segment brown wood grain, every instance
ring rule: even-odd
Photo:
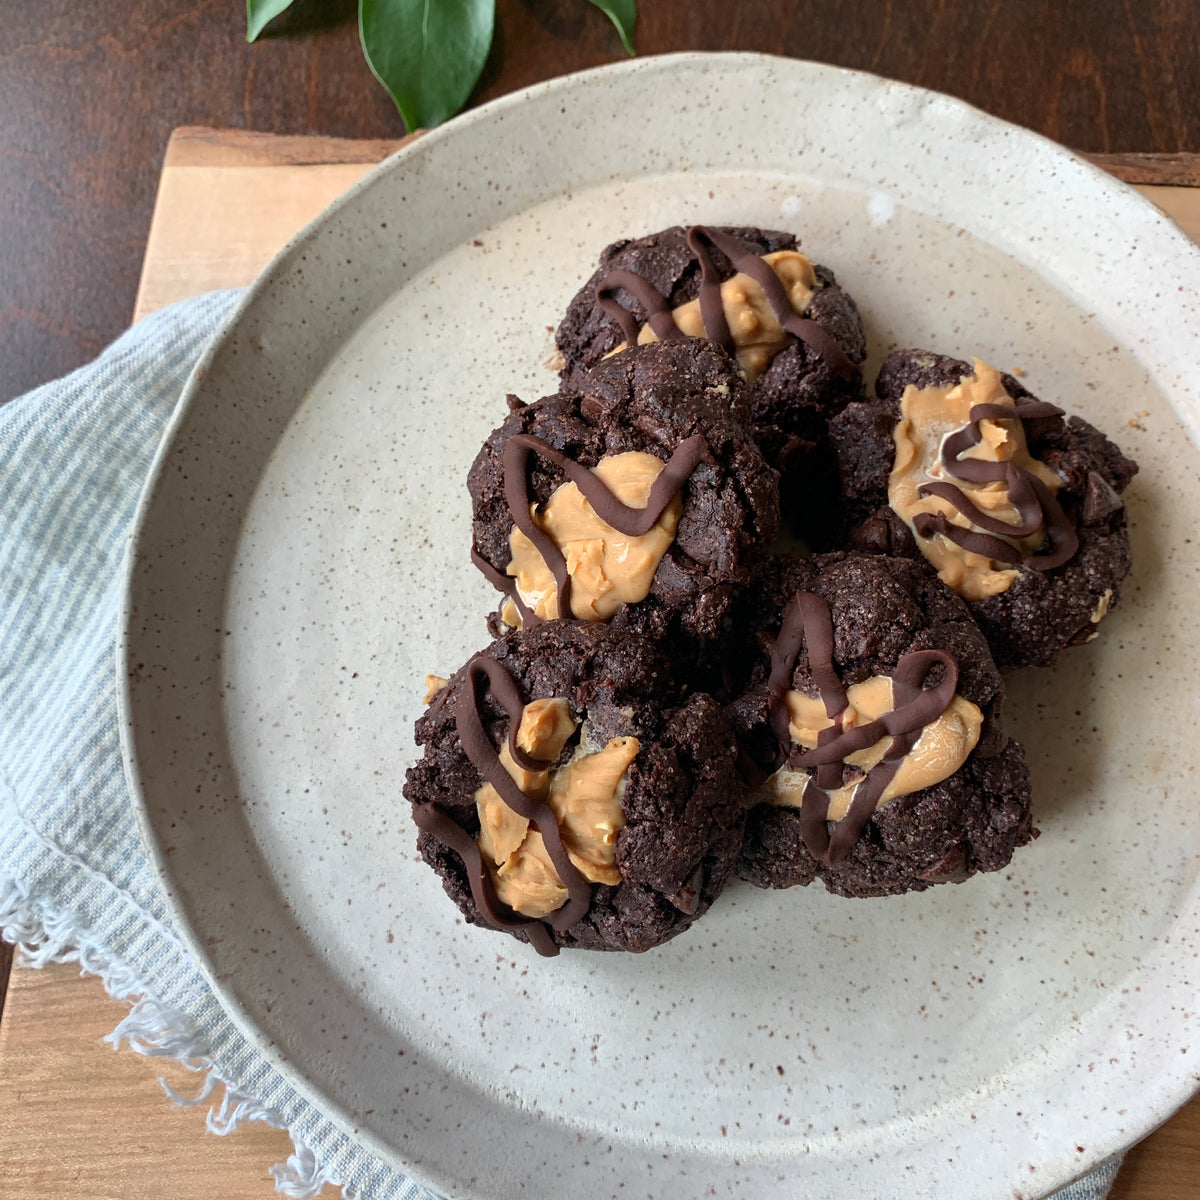
[[[134,320],[170,302],[210,289],[249,284],[281,245],[376,163],[418,135],[396,140],[361,140],[293,137],[189,127],[174,132],[168,145],[133,311]]]
[[[1129,153],[1125,154],[1089,154],[1084,156],[1125,182],[1135,184],[1200,187],[1200,153],[1161,154],[1145,153]]]
[[[260,165],[303,166],[335,164],[375,164],[411,140],[414,135],[393,139],[361,139],[290,135],[275,135],[259,131],[217,129],[204,126],[184,126],[173,130],[164,155],[163,168],[203,166],[256,166]]]
[[[341,138],[395,139],[404,132],[400,117],[361,59],[353,0],[298,0],[265,38],[245,44],[243,6],[226,0],[43,0],[5,5],[0,40],[0,401],[85,362],[121,331],[132,308],[160,163],[172,127],[193,124]],[[816,59],[939,89],[1086,151],[1111,153],[1200,151],[1200,51],[1194,0],[1104,0],[1057,4],[1012,0],[746,0],[644,0],[636,38],[642,55],[682,50],[753,50]],[[476,104],[539,80],[623,58],[617,33],[598,8],[581,0],[498,0],[494,48],[471,103]]]
[[[11,1003],[0,1024],[0,1196],[7,1200],[57,1200],[68,1197],[108,1200],[268,1200],[275,1195],[269,1169],[293,1152],[289,1135],[261,1123],[247,1124],[222,1140],[204,1128],[211,1101],[186,1110],[169,1102],[157,1081],[161,1076],[184,1096],[196,1096],[202,1079],[178,1064],[113,1049],[102,1041],[127,1013],[127,1007],[108,998],[97,978],[80,979],[77,967],[61,965],[37,970],[18,968],[14,973]]]
[[[1195,1099],[1156,1131],[1128,1152],[1107,1200],[1196,1200],[1200,1195],[1200,1099]]]

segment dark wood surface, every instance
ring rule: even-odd
[[[86,362],[128,324],[163,151],[173,126],[195,124],[301,134],[393,138],[404,132],[402,122],[361,59],[353,0],[299,0],[259,44],[244,42],[244,6],[237,0],[2,0],[0,27],[0,401]],[[1200,47],[1195,0],[750,0],[643,0],[636,41],[643,55],[686,49],[768,51],[861,68],[954,94],[1080,149],[1102,153],[1200,151]],[[545,78],[618,59],[623,53],[616,33],[599,10],[581,0],[499,0],[496,43],[472,104]]]
[[[14,956],[13,949],[8,943],[0,941],[0,1019],[2,1019],[4,1010],[4,1004]]]

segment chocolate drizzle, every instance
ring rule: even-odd
[[[471,659],[466,668],[466,679],[455,700],[454,716],[457,732],[466,755],[486,782],[492,785],[506,805],[529,822],[542,838],[555,870],[569,897],[564,905],[541,920],[523,916],[499,900],[476,840],[433,802],[414,806],[414,818],[418,826],[454,850],[462,859],[476,907],[487,922],[498,929],[524,928],[534,949],[543,956],[555,956],[559,951],[547,926],[559,932],[572,928],[586,913],[591,903],[591,886],[569,858],[555,815],[547,804],[534,800],[521,790],[505,768],[483,726],[478,685],[483,679],[508,718],[507,746],[515,762],[528,771],[544,770],[553,764],[532,758],[517,746],[516,737],[525,707],[514,680],[501,663],[480,653]]]
[[[996,562],[1004,562],[1015,566],[1024,562],[1021,552],[1010,543],[992,535],[954,525],[943,512],[933,513],[919,513],[914,518],[913,524],[918,536],[930,538],[939,533],[966,551],[977,554]]]
[[[958,674],[956,660],[941,650],[916,650],[901,657],[891,677],[894,709],[864,725],[843,729],[842,722],[849,700],[833,665],[834,639],[831,608],[826,600],[812,592],[798,591],[785,611],[780,631],[772,649],[768,693],[769,722],[780,748],[776,762],[797,769],[816,769],[804,789],[800,809],[801,836],[810,853],[820,862],[834,867],[848,856],[875,811],[880,798],[927,725],[937,720],[954,699]],[[809,668],[832,726],[819,731],[816,748],[798,748],[792,741],[786,697],[802,646],[807,648]],[[856,786],[848,812],[829,829],[828,816],[829,792],[842,785],[846,758],[890,736],[892,740],[881,761]],[[924,684],[937,665],[943,666],[942,679],[929,688]]]
[[[684,340],[685,336],[675,323],[668,301],[644,278],[627,269],[618,269],[609,273],[596,287],[596,298],[601,307],[619,323],[628,346],[636,344],[640,330],[636,316],[616,302],[613,293],[618,289],[624,289],[634,296],[645,311],[647,321],[660,341]]]
[[[759,285],[781,327],[806,345],[823,360],[834,373],[847,382],[857,381],[860,372],[838,343],[820,324],[795,312],[784,285],[768,263],[736,237],[705,226],[691,226],[686,233],[687,244],[702,269],[698,300],[706,336],[733,355],[736,349],[721,299],[721,276],[711,256],[712,247],[728,257],[736,272],[747,275]],[[641,326],[637,315],[618,303],[615,294],[619,289],[628,292],[646,312],[645,320],[660,340],[678,340],[686,337],[676,324],[667,299],[644,278],[626,269],[615,269],[603,277],[595,287],[596,302],[620,326],[627,347],[636,345]]]
[[[546,925],[541,922],[516,914],[499,900],[485,866],[476,840],[434,803],[414,804],[413,815],[416,825],[456,852],[463,861],[476,907],[489,925],[499,929],[521,928],[526,931],[530,944],[540,956],[555,957],[559,951]]]
[[[702,434],[694,434],[680,442],[650,489],[645,508],[629,507],[591,470],[561,453],[533,434],[515,434],[505,443],[502,456],[504,494],[514,524],[534,545],[555,579],[559,615],[570,617],[570,575],[565,557],[550,535],[537,523],[530,510],[528,463],[533,454],[557,466],[573,481],[601,520],[627,536],[643,536],[654,526],[701,460],[709,456],[708,443]],[[473,547],[472,559],[498,589],[506,592],[513,599],[525,625],[537,624],[539,619],[520,597],[514,578],[497,572]]]
[[[958,486],[941,480],[920,485],[919,495],[933,495],[950,503],[978,528],[968,530],[953,524],[943,513],[918,513],[912,523],[918,535],[927,538],[939,533],[963,549],[1003,563],[1024,565],[1043,572],[1066,564],[1079,549],[1078,535],[1052,492],[1038,476],[1010,460],[1001,462],[959,457],[982,441],[981,421],[1016,420],[1061,416],[1063,410],[1041,401],[1024,401],[1012,406],[981,403],[970,408],[968,425],[944,439],[939,460],[945,473],[972,484],[1002,482],[1020,521],[1014,525],[985,513]],[[1050,544],[1049,552],[1025,556],[1004,538],[1028,538],[1044,527]]]

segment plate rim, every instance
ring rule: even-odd
[[[668,71],[676,65],[703,63],[710,69],[761,64],[810,69],[831,76],[884,86],[900,94],[950,106],[966,118],[1034,140],[1053,154],[1084,168],[1100,188],[1139,206],[1143,217],[1158,224],[1200,263],[1200,249],[1169,216],[1133,188],[1075,152],[1046,137],[943,93],[859,70],[783,56],[750,52],[688,51],[612,63],[529,85],[463,114],[414,140],[375,165],[278,250],[245,292],[197,360],[164,429],[135,509],[122,566],[116,661],[117,704],[123,766],[143,844],[163,891],[172,921],[222,1009],[249,1044],[320,1115],[389,1166],[448,1194],[467,1195],[458,1179],[438,1180],[401,1158],[397,1148],[356,1125],[352,1115],[287,1057],[221,979],[192,922],[183,897],[176,889],[162,842],[151,815],[139,767],[131,663],[136,637],[132,590],[134,577],[143,561],[145,533],[173,446],[193,406],[203,398],[204,380],[239,326],[260,303],[314,234],[358,203],[359,197],[404,163],[430,153],[464,129],[493,120],[529,100],[596,79]],[[1087,1155],[1087,1166],[1056,1178],[1048,1187],[1051,1192],[1090,1172],[1098,1163],[1142,1139],[1200,1091],[1200,1076],[1181,1070],[1164,1112],[1147,1111],[1126,1141]],[[1200,426],[1200,414],[1176,411],[1194,433]],[[1047,1185],[1039,1184],[1039,1195],[1047,1194]],[[360,317],[357,328],[371,316]]]

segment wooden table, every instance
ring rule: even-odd
[[[221,0],[9,0],[0,23],[0,402],[86,362],[121,331],[133,304],[159,170],[170,130],[184,124],[351,137],[399,137],[403,124],[362,60],[352,0],[299,0],[271,28],[277,35],[246,45],[243,4]],[[1200,54],[1195,0],[831,0],[790,3],[768,0],[643,0],[636,35],[642,55],[682,50],[754,50],[835,63],[945,91],[1083,151],[1171,153],[1200,150]],[[582,0],[498,0],[494,50],[471,100],[473,105],[545,78],[623,58],[618,36],[600,10]]]
[[[179,1066],[112,1052],[98,1041],[123,1017],[125,1007],[108,999],[96,979],[81,980],[75,968],[14,969],[5,995],[6,958],[0,950],[0,1198],[13,1200],[82,1194],[133,1200],[269,1197],[274,1193],[266,1168],[291,1153],[287,1135],[260,1125],[247,1127],[221,1142],[206,1133],[200,1110],[178,1110],[165,1099],[155,1081],[161,1073],[183,1093],[195,1092],[198,1081]],[[248,283],[284,241],[398,143],[270,136],[187,129],[178,131],[168,146],[135,307],[135,318],[199,291]],[[1111,1200],[1195,1200],[1200,1190],[1200,1098],[1129,1154]],[[1200,188],[1149,185],[1141,189],[1200,240]],[[1163,164],[1133,155],[1105,165],[1131,179],[1163,179]],[[1197,166],[1191,159],[1168,162],[1169,177],[1188,177]]]

